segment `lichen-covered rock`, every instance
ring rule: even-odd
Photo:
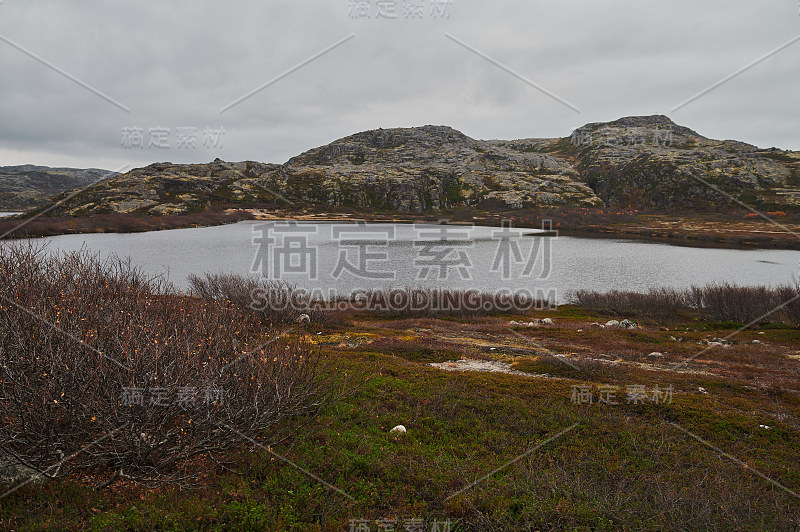
[[[380,129],[359,133],[306,152],[289,160],[284,167],[290,175],[288,185],[292,192],[307,201],[366,209],[417,212],[460,206],[493,206],[506,209],[550,205],[577,205],[584,201],[600,203],[590,188],[580,181],[577,173],[568,161],[547,154],[521,152],[507,147],[503,142],[475,140],[451,128],[443,126],[426,126],[414,128]]]
[[[575,130],[570,138],[577,160],[576,166],[583,179],[607,205],[623,207],[701,208],[718,204],[723,205],[731,203],[730,196],[755,204],[766,203],[789,204],[795,197],[791,187],[800,177],[800,159],[776,150],[763,150],[743,142],[711,140],[662,116],[624,118],[610,123],[592,123]]]
[[[170,215],[183,214],[188,211],[188,205],[184,203],[163,203],[157,205],[153,207],[147,211],[148,214],[161,216],[166,215]]]
[[[0,211],[21,211],[44,204],[48,198],[62,192],[87,187],[96,182],[109,177],[117,175],[117,173],[99,169],[54,168],[30,165],[0,166]]]
[[[661,116],[623,118],[614,122],[586,124],[567,138],[478,141],[444,125],[364,131],[300,154],[282,165],[253,162],[227,163],[218,159],[208,164],[157,163],[109,178],[71,198],[67,192],[53,199],[65,200],[49,215],[83,215],[109,213],[145,213],[155,215],[194,212],[213,202],[288,205],[299,207],[348,207],[363,212],[421,213],[453,208],[474,208],[503,211],[532,207],[563,206],[601,206],[693,208],[730,204],[729,194],[751,204],[800,205],[800,154],[773,149],[764,150],[741,142],[710,140]]]

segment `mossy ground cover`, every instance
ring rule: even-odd
[[[270,449],[242,448],[231,471],[207,464],[201,489],[183,490],[169,486],[152,489],[121,481],[96,492],[91,479],[78,478],[21,489],[0,500],[0,529],[19,530],[346,530],[359,518],[375,531],[379,520],[398,520],[423,519],[425,531],[448,519],[452,530],[659,530],[667,529],[750,530],[797,529],[800,512],[800,424],[800,358],[800,338],[797,329],[778,328],[749,330],[736,336],[732,347],[707,349],[697,342],[733,333],[735,324],[706,324],[695,321],[643,322],[644,328],[635,331],[591,329],[590,322],[608,319],[573,307],[531,314],[528,318],[552,317],[556,326],[511,329],[509,316],[439,320],[434,318],[391,320],[360,314],[327,326],[313,325],[307,330],[328,362],[331,376],[348,383],[347,392],[318,418],[291,422],[301,427],[293,437]],[[494,359],[530,375],[443,371],[428,363],[463,358]],[[672,402],[625,401],[628,385],[672,387]],[[616,404],[597,404],[599,386],[618,386]],[[573,386],[586,386],[594,392],[592,404],[575,402]],[[409,430],[399,437],[388,434],[399,423]],[[648,357],[655,350],[664,357]]]

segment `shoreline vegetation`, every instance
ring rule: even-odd
[[[22,472],[45,471],[47,476],[16,490],[0,489],[0,530],[143,530],[216,529],[340,531],[362,522],[374,530],[378,523],[424,523],[424,531],[449,521],[451,530],[791,529],[800,510],[800,447],[800,303],[798,287],[769,288],[714,285],[683,291],[574,293],[568,305],[540,308],[527,301],[504,300],[504,307],[480,307],[460,313],[424,308],[417,312],[395,313],[348,305],[319,310],[300,299],[291,311],[273,303],[291,301],[295,287],[232,275],[193,276],[187,295],[119,260],[105,261],[85,251],[51,256],[32,243],[12,242],[0,246],[0,465],[15,456]],[[459,305],[468,300],[462,292],[406,289],[398,295],[430,301],[442,295]],[[206,390],[214,384],[223,394],[217,395],[186,402],[186,389]],[[272,304],[253,308],[252,297],[259,288]],[[779,311],[764,316],[764,305],[773,305],[789,297]],[[131,404],[130,386],[145,394]]]
[[[574,208],[496,212],[482,212],[457,210],[417,214],[379,213],[363,213],[350,210],[320,209],[289,210],[273,207],[242,207],[222,204],[192,214],[156,216],[141,214],[102,214],[80,217],[59,217],[39,216],[8,235],[5,239],[32,238],[65,234],[121,233],[215,226],[247,220],[283,220],[288,219],[324,222],[356,221],[405,223],[445,221],[454,224],[466,223],[499,227],[508,219],[513,227],[539,229],[545,224],[563,236],[636,240],[684,246],[741,249],[800,249],[800,214],[780,211],[764,213],[772,222],[757,214],[747,211],[721,212],[686,212],[662,213],[623,209],[597,208]],[[11,231],[37,211],[0,219],[0,234]]]

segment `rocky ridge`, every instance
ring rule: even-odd
[[[800,156],[776,149],[764,150],[742,142],[711,140],[662,116],[624,118],[613,122],[588,124],[573,133],[572,139],[576,150],[577,168],[583,179],[607,205],[676,208],[691,206],[696,208],[729,202],[728,194],[748,203],[781,203],[780,192],[787,187],[800,185]],[[798,199],[789,195],[787,200]]]
[[[49,197],[65,191],[82,188],[99,180],[118,174],[105,170],[95,169],[52,168],[43,166],[25,165],[0,167],[0,210],[7,211],[22,211],[45,203]]]
[[[218,160],[205,164],[156,163],[111,178],[65,202],[53,214],[80,215],[114,212],[158,215],[194,212],[214,202],[302,207],[345,207],[364,212],[394,212],[417,213],[459,208],[501,210],[553,206],[618,206],[638,208],[702,208],[730,203],[726,193],[754,205],[794,207],[800,205],[800,153],[760,148],[740,142],[711,140],[662,116],[624,118],[613,122],[587,124],[563,139],[475,140],[445,125],[363,131],[301,154],[280,165],[249,161],[229,163]]]

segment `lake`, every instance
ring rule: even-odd
[[[111,254],[129,258],[150,274],[163,274],[179,288],[187,288],[187,274],[217,273],[262,274],[272,278],[281,278],[322,295],[347,295],[354,291],[386,287],[427,286],[472,289],[490,292],[505,291],[554,292],[560,302],[569,290],[580,289],[606,290],[615,289],[640,291],[662,286],[679,288],[723,281],[746,285],[789,283],[797,272],[800,254],[792,250],[739,250],[683,247],[637,241],[567,237],[522,236],[534,231],[486,227],[397,224],[298,223],[294,224],[247,221],[229,225],[128,234],[63,235],[44,239],[51,250],[73,251],[84,247],[105,257]]]

